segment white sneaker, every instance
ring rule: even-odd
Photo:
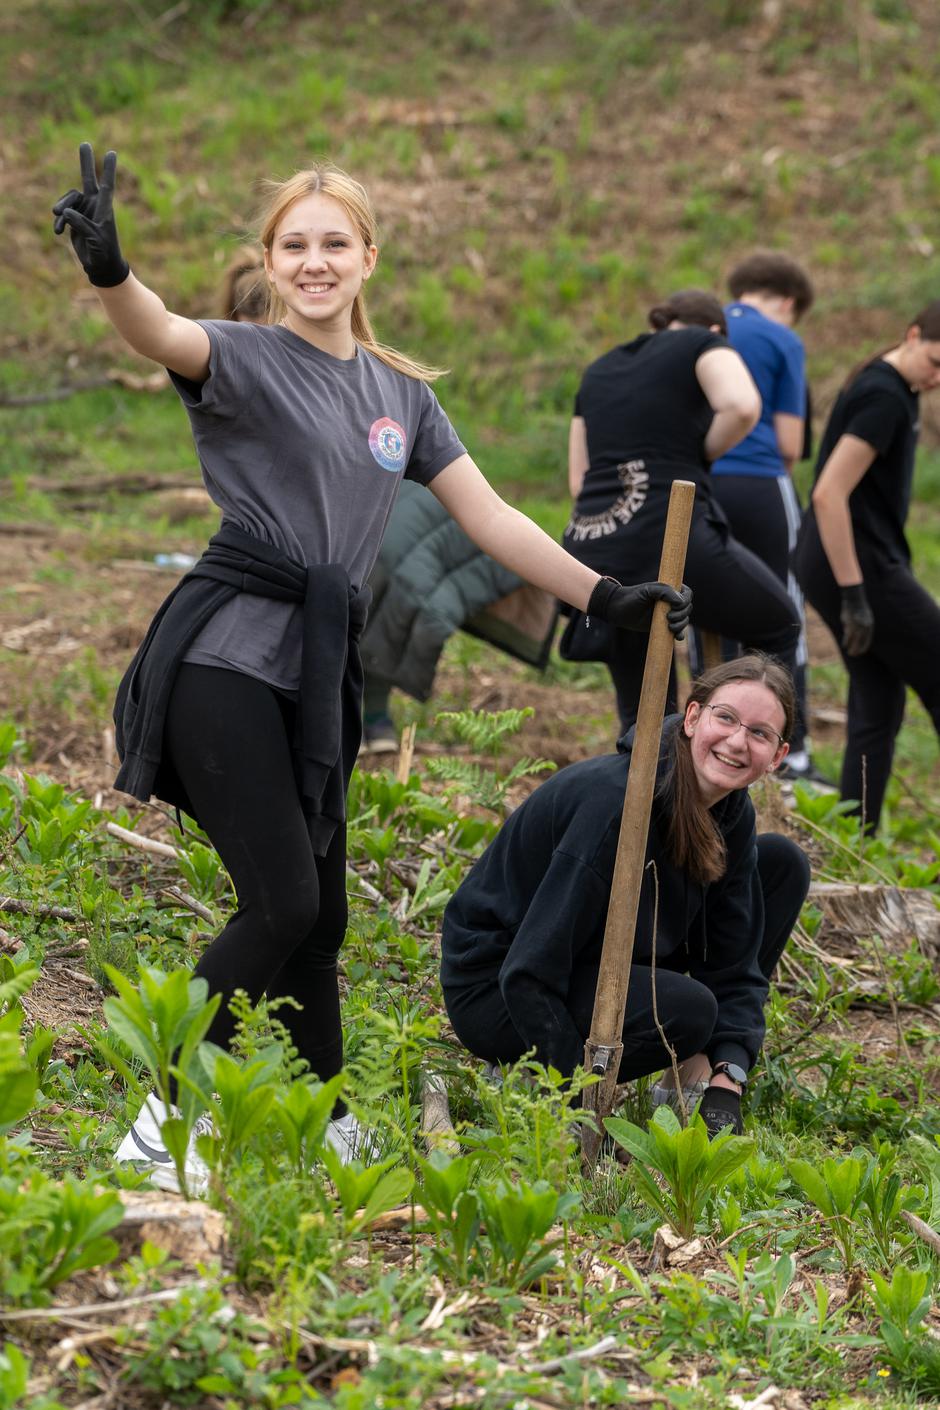
[[[341,1164],[345,1166],[358,1159],[367,1163],[377,1155],[377,1146],[374,1133],[362,1127],[352,1112],[348,1111],[343,1117],[331,1120],[326,1129],[324,1141],[338,1156]]]
[[[146,1099],[137,1117],[117,1149],[114,1158],[118,1163],[133,1163],[140,1171],[148,1174],[152,1183],[165,1190],[180,1192],[180,1186],[173,1158],[165,1145],[162,1133],[163,1123],[172,1117],[180,1117],[178,1108],[167,1106],[152,1093]],[[208,1189],[209,1169],[205,1162],[196,1152],[196,1139],[203,1134],[212,1134],[212,1120],[207,1114],[196,1119],[191,1132],[184,1162],[187,1185],[191,1194],[202,1195]]]

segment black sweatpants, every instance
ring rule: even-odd
[[[769,981],[795,924],[808,891],[810,876],[806,856],[794,842],[780,834],[762,834],[757,839],[759,881],[764,897],[765,926],[759,953],[760,969]],[[684,949],[658,961],[655,971],[656,1001],[660,1022],[680,1061],[707,1050],[717,1019],[717,1002],[711,990],[682,971],[688,960]],[[528,1048],[511,1021],[495,975],[472,987],[447,989],[445,996],[448,1014],[458,1038],[470,1052],[490,1063],[516,1062]],[[653,971],[649,965],[635,964],[631,969],[623,1029],[624,1050],[618,1080],[628,1081],[663,1069],[670,1061],[653,1018]],[[590,1032],[600,962],[597,958],[572,970],[566,1006],[574,1024],[585,1040]]]
[[[876,621],[871,649],[862,656],[842,656],[849,678],[846,741],[840,785],[842,799],[857,801],[868,830],[877,830],[892,765],[896,740],[904,717],[907,685],[920,697],[940,737],[940,605],[903,564],[868,557],[861,562],[866,591]],[[841,649],[841,595],[816,533],[805,533],[797,559],[800,581],[807,598],[826,623]]]
[[[692,626],[741,641],[745,649],[758,649],[779,659],[792,673],[795,669],[800,630],[800,613],[776,575],[752,552],[745,548],[705,514],[696,509],[691,526],[683,581],[693,590]],[[645,633],[614,631],[609,668],[614,684],[622,730],[626,730],[635,722],[649,638]],[[677,686],[673,669],[667,699],[667,714],[677,710]],[[622,581],[636,581],[628,570],[615,573]]]
[[[199,819],[230,874],[237,897],[237,909],[198,962],[196,970],[223,999],[206,1037],[223,1048],[230,1043],[235,1027],[228,1005],[236,989],[243,989],[254,1004],[261,998],[293,997],[302,1009],[285,1004],[277,1012],[311,1071],[325,1082],[342,1068],[343,1055],[336,959],[347,929],[345,829],[339,827],[325,856],[315,856],[296,785],[290,748],[295,708],[291,701],[261,681],[235,671],[184,662],[180,668],[170,700],[163,741]]]
[[[801,523],[802,511],[795,487],[789,475],[770,478],[744,475],[712,475],[711,492],[726,516],[735,540],[756,555],[781,582],[799,614],[800,628],[793,673],[797,700],[797,711],[790,739],[791,753],[804,750],[808,725],[807,698],[807,649],[802,595],[791,565],[791,558]],[[698,675],[704,667],[699,631],[692,631],[689,644],[693,674]],[[729,660],[741,654],[741,640],[725,636],[722,641],[722,659]]]

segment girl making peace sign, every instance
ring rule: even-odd
[[[229,1001],[239,987],[252,998],[290,996],[301,1006],[283,1009],[293,1042],[313,1073],[325,1081],[343,1065],[336,959],[346,931],[345,794],[359,743],[361,676],[357,646],[368,606],[367,580],[399,485],[405,476],[427,485],[479,547],[520,576],[618,627],[646,632],[655,602],[668,602],[670,628],[678,635],[688,619],[690,595],[656,583],[625,587],[578,562],[493,491],[461,443],[429,385],[436,373],[375,340],[363,294],[378,262],[374,218],[364,187],[331,164],[315,166],[271,187],[260,230],[270,299],[269,324],[196,321],[174,314],[130,270],[119,245],[112,207],[117,155],[108,152],[98,184],[92,148],[80,146],[82,190],[71,189],[54,207],[56,233],[68,228],[72,243],[110,321],[133,350],[165,366],[189,415],[207,490],[222,512],[221,527],[203,556],[161,607],[119,689],[115,719],[122,763],[116,784],[142,801],[153,793],[191,813],[210,836],[232,877],[239,906],[195,967],[222,1001],[207,1037],[225,1046],[234,1033]],[[168,1111],[151,1095],[117,1153],[173,1181],[160,1129]],[[361,1134],[351,1113],[338,1106],[328,1136],[343,1157],[356,1153]]]

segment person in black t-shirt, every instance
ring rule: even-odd
[[[620,579],[657,571],[672,480],[694,480],[696,493],[684,578],[694,592],[693,625],[743,642],[745,650],[762,650],[794,670],[800,615],[775,573],[734,539],[710,488],[709,464],[725,453],[753,429],[760,412],[760,397],[743,361],[722,335],[727,329],[720,301],[698,289],[679,292],[649,313],[652,332],[611,350],[586,370],[578,393],[569,438],[569,485],[576,503],[562,541],[569,552],[596,570]],[[646,637],[634,633],[614,635],[588,617],[574,613],[560,643],[563,658],[606,660],[614,683],[622,729],[635,721],[645,660]],[[676,710],[675,675],[670,682],[668,709]]]
[[[899,344],[868,363],[844,386],[832,410],[820,447],[811,505],[805,517],[795,555],[796,574],[806,596],[830,628],[840,647],[849,676],[847,736],[841,781],[842,798],[855,800],[868,830],[877,830],[909,685],[920,696],[940,736],[940,606],[914,578],[904,528],[910,505],[919,422],[919,394],[940,386],[940,303],[937,299],[916,316]]]

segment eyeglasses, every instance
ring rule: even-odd
[[[712,720],[723,733],[732,734],[743,727],[750,743],[756,747],[765,751],[774,751],[785,743],[783,736],[766,723],[745,724],[733,709],[723,704],[707,704],[703,706],[712,712]]]

